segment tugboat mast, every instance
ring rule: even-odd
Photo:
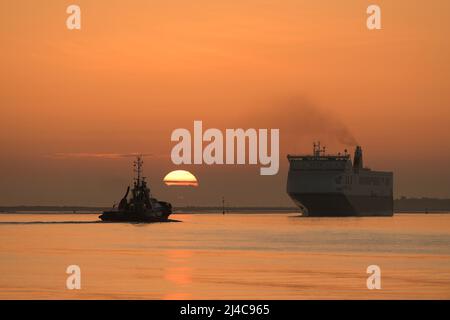
[[[143,162],[142,157],[143,156],[139,155],[136,160],[135,160],[133,164],[134,168],[134,172],[136,173],[136,177],[135,179],[137,183],[138,186],[140,183],[142,171]]]

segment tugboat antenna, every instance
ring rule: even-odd
[[[142,171],[143,162],[142,157],[140,154],[134,162],[134,170],[136,174],[137,177],[136,178],[137,184],[139,185],[141,179]]]

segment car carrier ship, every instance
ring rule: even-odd
[[[347,150],[343,154],[325,154],[325,147],[321,147],[319,143],[313,143],[313,155],[287,155],[290,165],[287,182],[287,193],[301,210],[304,216],[319,217],[368,216],[393,216],[393,173],[384,171],[374,171],[363,166],[363,156],[361,147],[357,146],[354,155],[353,164]]]

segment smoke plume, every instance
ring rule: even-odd
[[[267,107],[261,109],[258,117],[260,124],[268,128],[279,128],[283,131],[282,135],[288,135],[290,139],[302,136],[309,136],[315,139],[325,139],[327,143],[332,142],[336,142],[348,146],[353,146],[357,145],[357,141],[350,130],[332,111],[320,108],[312,103],[303,98],[293,98],[281,101],[278,101]]]

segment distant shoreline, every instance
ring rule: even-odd
[[[59,210],[51,211],[34,211],[31,210],[27,211],[0,211],[0,215],[9,215],[13,214],[26,215],[58,215],[79,214],[100,215],[102,211],[58,211]],[[232,211],[226,211],[225,214],[246,214],[250,215],[259,214],[301,214],[301,212],[293,210],[287,211],[288,210],[283,211],[259,210],[234,210]],[[446,211],[394,211],[394,215],[409,214],[427,214],[431,215],[436,214],[450,214],[450,210]],[[179,211],[175,210],[173,214],[187,215],[192,214],[212,214],[223,215],[222,211]]]
[[[15,214],[86,214],[101,214],[103,210],[59,210],[55,208],[51,210],[7,210],[9,211],[0,210],[0,215]],[[297,208],[274,209],[266,208],[253,208],[251,209],[247,208],[243,209],[235,208],[229,208],[224,212],[227,214],[275,214],[273,213],[282,214],[302,214]],[[203,208],[191,209],[185,209],[175,208],[172,214],[223,214],[222,209],[207,209]],[[395,214],[450,214],[450,210],[436,210],[432,211],[410,210],[408,211],[394,211]]]
[[[450,199],[424,198],[406,198],[394,199],[394,213],[450,213]],[[111,207],[93,206],[42,206],[23,205],[19,206],[0,206],[0,213],[59,213],[63,214],[70,213],[77,213],[94,214],[111,209]],[[225,213],[232,213],[295,213],[300,211],[296,206],[275,206],[271,207],[265,206],[237,206],[235,207],[225,207]],[[174,207],[174,213],[180,214],[187,213],[222,213],[224,207],[218,206],[183,206],[179,207]]]
[[[54,214],[58,213],[65,214],[81,213],[86,214],[98,214],[104,211],[111,210],[111,207],[78,207],[56,206],[20,206],[16,207],[0,207],[0,214],[16,213],[27,214],[38,213],[43,214],[47,213],[50,214]],[[276,212],[281,213],[297,213],[301,211],[296,207],[229,207],[224,209],[226,213],[272,213]],[[173,207],[173,213],[178,214],[207,213],[218,213],[222,214],[224,208],[220,207],[214,207],[207,206],[203,207]]]

